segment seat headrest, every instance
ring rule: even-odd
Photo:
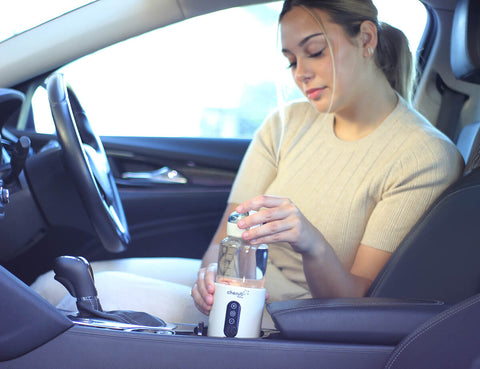
[[[480,84],[480,0],[459,0],[455,9],[451,39],[451,63],[453,72],[456,78],[469,82]]]

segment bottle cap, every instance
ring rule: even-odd
[[[232,212],[229,217],[228,219],[227,226],[227,235],[232,237],[241,238],[243,233],[246,229],[239,229],[237,225],[238,221],[249,216],[249,213],[242,213]]]

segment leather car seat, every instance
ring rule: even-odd
[[[393,351],[384,368],[389,369],[430,368],[441,369],[455,369],[459,368],[470,369],[480,369],[480,349],[479,345],[480,339],[480,295],[476,295],[449,308],[423,324],[406,337]]]
[[[367,296],[376,297],[414,298],[440,300],[449,303],[456,303],[480,292],[480,132],[480,123],[474,123],[463,129],[457,144],[466,161],[466,166],[464,176],[444,192],[418,222],[404,239],[367,292]],[[480,10],[480,2],[476,0],[460,0],[455,10],[452,34],[451,63],[455,76],[467,82],[480,84]]]

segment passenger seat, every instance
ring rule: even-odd
[[[440,300],[448,304],[454,304],[480,292],[480,130],[480,121],[466,126],[461,133],[457,145],[466,162],[465,175],[444,192],[412,229],[393,254],[368,291],[366,296],[377,297],[410,298]],[[466,82],[480,84],[480,43],[477,38],[480,33],[480,2],[476,0],[459,0],[455,12],[452,31],[451,54],[452,70],[456,78]]]

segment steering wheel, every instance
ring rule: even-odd
[[[62,74],[54,74],[47,80],[47,92],[59,143],[62,149],[66,168],[75,183],[92,225],[105,249],[110,252],[120,252],[125,250],[130,240],[127,222],[124,213],[123,208],[116,184],[110,168],[104,148],[99,138],[92,129],[85,113],[71,87],[66,84]]]

